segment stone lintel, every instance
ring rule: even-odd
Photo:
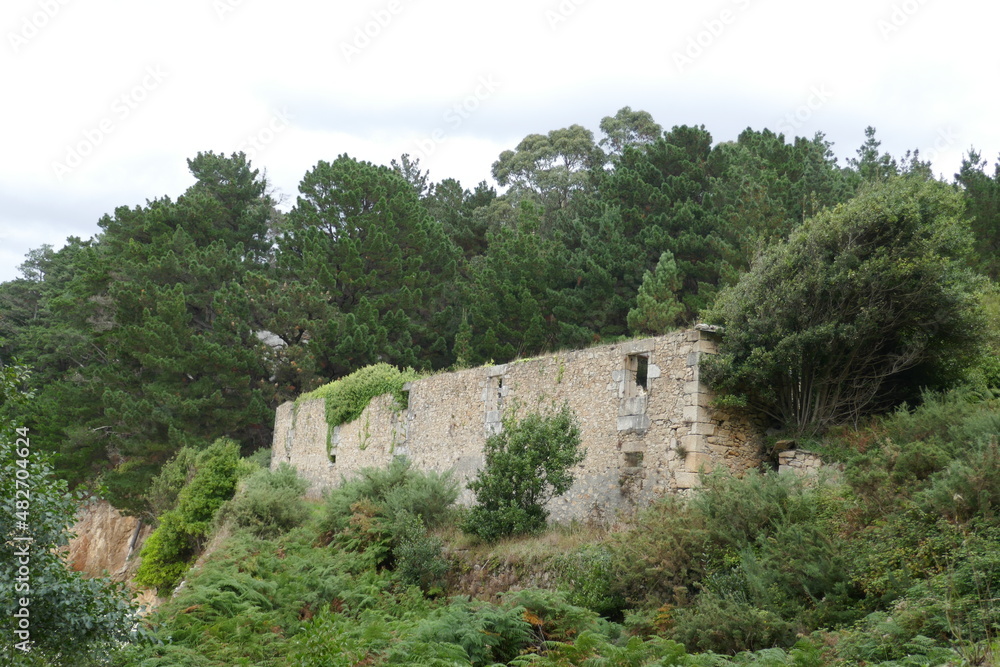
[[[505,374],[507,370],[507,364],[498,365],[492,366],[486,369],[486,373],[489,378],[500,376]]]
[[[642,340],[629,341],[622,344],[622,349],[625,354],[639,354],[652,352],[655,348],[655,339],[644,339]]]
[[[618,432],[629,432],[644,433],[650,427],[650,420],[645,414],[637,415],[621,416],[617,418],[617,428]]]

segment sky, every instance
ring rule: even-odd
[[[1000,154],[999,52],[995,47],[1000,3],[969,0],[840,0],[712,0],[705,2],[626,0],[509,0],[503,3],[449,0],[373,0],[323,3],[300,0],[4,0],[0,13],[0,87],[8,101],[0,105],[3,160],[0,164],[0,282],[15,278],[28,250],[49,244],[59,249],[69,236],[92,238],[103,215],[165,196],[175,198],[194,182],[185,161],[202,151],[245,152],[266,176],[285,211],[294,205],[299,181],[321,160],[332,161],[341,154],[383,165],[405,153],[418,158],[432,182],[454,177],[470,190],[483,179],[492,185],[491,164],[526,136],[581,123],[600,139],[599,121],[625,106],[648,111],[661,126],[704,125],[716,142],[734,140],[744,128],[771,129],[790,138],[823,132],[843,165],[864,141],[865,127],[874,126],[884,149],[897,157],[914,148],[950,181],[972,147],[993,165]]]

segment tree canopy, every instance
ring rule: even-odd
[[[897,177],[865,187],[853,200],[809,219],[785,240],[766,249],[733,287],[723,291],[705,319],[727,327],[718,356],[707,360],[708,378],[718,390],[771,416],[784,425],[798,430],[854,421],[914,396],[919,387],[955,381],[977,351],[976,298],[981,282],[967,267],[972,242],[959,193],[947,185],[914,177]]]

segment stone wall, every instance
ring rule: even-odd
[[[817,475],[824,464],[822,459],[817,453],[802,449],[786,449],[778,453],[778,469],[779,473],[793,473],[801,475],[808,475],[813,476]]]
[[[388,465],[394,457],[405,456],[421,470],[453,471],[462,484],[461,502],[469,504],[474,499],[463,483],[474,477],[483,461],[482,451],[486,438],[501,429],[504,416],[557,410],[565,402],[579,419],[585,459],[574,471],[576,480],[570,492],[549,502],[551,517],[558,521],[611,518],[618,510],[629,511],[661,495],[691,488],[699,483],[698,471],[724,467],[737,474],[761,464],[762,424],[755,418],[710,407],[711,395],[699,380],[699,356],[715,351],[715,333],[695,329],[659,337],[554,354],[493,366],[436,375],[407,384],[408,406],[397,412],[392,395],[376,397],[358,419],[331,430],[326,425],[323,399],[286,403],[277,410],[271,467],[287,461],[311,482],[314,495],[364,467]]]

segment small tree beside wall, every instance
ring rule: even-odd
[[[518,422],[514,417],[505,417],[503,431],[487,439],[484,450],[485,462],[477,477],[468,486],[475,494],[477,502],[470,512],[462,529],[487,541],[494,541],[504,537],[535,532],[544,528],[548,514],[544,506],[550,499],[569,491],[574,479],[570,469],[584,460],[585,452],[580,449],[580,429],[575,417],[567,405],[555,414],[547,416],[533,413]]]

